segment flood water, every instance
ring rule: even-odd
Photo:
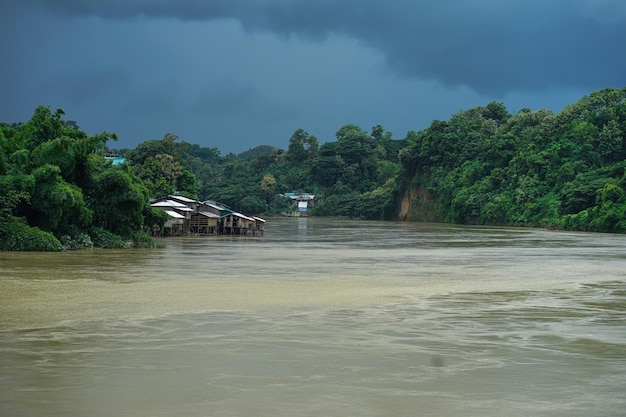
[[[110,417],[115,416],[256,416],[288,417],[309,416],[463,416],[624,417],[626,408],[626,235],[615,235],[408,223],[370,222],[293,218],[268,220],[264,237],[196,237],[167,239],[165,250],[101,250],[60,253],[0,253],[0,416]]]

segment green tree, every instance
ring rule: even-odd
[[[179,194],[183,194],[189,198],[196,199],[198,198],[198,182],[196,177],[190,170],[183,166],[181,166],[181,171],[180,175],[176,180],[176,190]]]
[[[144,227],[144,215],[149,207],[149,192],[142,182],[133,174],[129,167],[119,165],[104,171],[95,177],[95,182],[97,191],[92,197],[94,208],[94,225],[126,238],[130,238]],[[93,199],[98,198],[97,204]]]
[[[71,224],[82,229],[91,223],[94,214],[87,206],[84,200],[82,190],[75,185],[67,183],[61,176],[61,169],[54,165],[46,164],[33,170],[34,185],[30,202],[31,208],[27,217],[29,224],[51,232],[58,235],[72,231]]]
[[[265,174],[262,179],[259,186],[265,201],[267,205],[271,202],[276,194],[276,190],[277,184],[275,177],[271,174]]]
[[[287,157],[292,161],[297,162],[301,162],[307,159],[307,152],[305,148],[309,134],[302,129],[297,129],[291,137],[289,141],[289,144],[287,152]]]
[[[144,164],[147,159],[151,157],[153,158],[160,154],[167,154],[168,150],[165,142],[161,140],[152,139],[143,142],[134,149],[127,152],[125,156],[130,165],[140,165]]]
[[[140,196],[140,214],[138,218],[131,202],[132,198],[124,198],[129,192],[122,187],[108,187],[108,196],[104,192],[107,178],[112,178],[119,168],[113,166],[102,157],[108,139],[117,140],[116,135],[105,132],[90,137],[80,130],[76,122],[63,120],[64,112],[60,109],[53,113],[46,106],[39,106],[29,122],[0,126],[0,192],[4,197],[0,199],[1,206],[0,210],[5,221],[1,233],[5,245],[0,245],[6,250],[58,250],[61,242],[67,248],[93,247],[89,232],[98,236],[97,242],[105,242],[100,238],[105,237],[109,243],[116,239],[112,233],[120,232],[136,240],[143,227],[142,216],[149,207],[147,196]],[[135,186],[143,187],[139,180],[133,180]]]

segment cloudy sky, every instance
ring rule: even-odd
[[[148,139],[161,139],[165,133],[174,133],[187,142],[238,153],[263,143],[286,149],[291,135],[299,127],[316,136],[321,143],[335,139],[334,134],[342,125],[355,124],[368,131],[378,123],[400,140],[409,130],[422,131],[435,119],[447,120],[453,113],[495,101],[503,102],[512,114],[523,108],[559,110],[597,89],[626,86],[626,1],[620,0],[92,0],[18,0],[0,2],[0,122],[28,121],[39,104],[65,109],[66,116],[90,134],[106,131],[118,133],[120,141],[109,146],[129,149]]]

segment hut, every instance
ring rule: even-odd
[[[192,213],[190,220],[189,232],[192,233],[207,235],[208,234],[218,234],[218,229],[219,223],[221,216],[210,212],[200,211],[202,212]]]
[[[172,201],[174,201],[178,203],[183,204],[189,208],[191,208],[193,212],[194,212],[198,211],[198,207],[201,203],[196,200],[188,198],[183,196],[174,195],[170,195],[166,198]]]
[[[198,209],[200,211],[206,212],[210,212],[220,216],[221,217],[224,213],[224,211],[228,209],[225,205],[211,201],[205,201],[200,203],[200,205]]]
[[[283,196],[289,199],[294,203],[295,209],[288,213],[284,214],[288,216],[299,217],[307,217],[309,209],[313,207],[315,198],[314,194],[304,193],[297,193],[294,192],[290,193],[284,193]]]
[[[174,235],[179,235],[186,234],[189,230],[189,225],[193,209],[189,207],[185,204],[168,198],[163,198],[152,203],[151,207],[163,210],[168,214],[169,219],[164,226],[163,234]]]
[[[164,225],[162,234],[166,235],[173,236],[179,236],[185,233],[185,216],[175,211],[171,210],[164,210],[168,215],[168,219]]]
[[[163,231],[158,230],[158,225],[154,232],[173,236],[191,233],[204,235],[215,234],[229,234],[244,235],[248,234],[263,235],[265,220],[257,217],[250,217],[232,210],[222,204],[211,201],[202,202],[180,196],[170,195],[155,201],[150,205],[154,208],[164,210],[169,216]]]
[[[246,216],[240,213],[228,210],[226,214],[222,217],[221,232],[224,234],[230,234],[243,235],[251,233],[254,228],[255,222],[253,218]]]
[[[252,233],[254,235],[263,235],[264,233],[264,224],[267,221],[259,217],[254,216],[251,218],[253,218],[255,222],[253,226]]]

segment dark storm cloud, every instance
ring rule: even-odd
[[[606,86],[622,86],[625,80],[626,64],[622,43],[626,36],[626,8],[622,0],[502,0],[442,0],[429,2],[406,0],[387,1],[373,0],[349,0],[339,1],[317,0],[105,0],[90,2],[82,0],[47,0],[41,4],[58,13],[74,15],[87,15],[113,19],[126,19],[146,16],[187,20],[236,19],[249,31],[267,31],[283,36],[293,36],[320,40],[332,33],[354,38],[384,54],[389,70],[406,77],[436,80],[449,87],[465,85],[482,94],[501,96],[517,91],[540,91],[547,88],[597,89]]]
[[[250,107],[252,102],[257,98],[256,91],[252,85],[239,83],[234,80],[219,80],[203,88],[200,92],[199,97],[192,105],[191,110],[198,114],[210,114],[216,116],[222,116],[240,112]]]
[[[301,127],[321,140],[332,140],[337,129],[349,122],[367,128],[380,124],[400,138],[408,131],[425,128],[434,119],[446,119],[454,112],[495,101],[502,101],[512,113],[524,108],[559,110],[597,88],[626,86],[626,65],[621,42],[626,36],[626,1],[617,0],[439,0],[430,2],[406,0],[96,0],[25,0],[0,3],[0,55],[5,59],[0,69],[0,121],[26,121],[38,104],[62,108],[90,134],[104,130],[118,132],[120,147],[131,147],[148,138],[160,138],[166,132],[174,132],[186,141],[236,152],[264,143],[285,148],[293,131]]]
[[[280,101],[273,100],[259,92],[253,85],[228,79],[221,79],[201,89],[196,100],[190,104],[189,110],[192,114],[218,120],[228,118],[235,120],[245,114],[249,122],[262,120],[269,121],[282,121],[295,118],[297,113],[292,108]]]
[[[130,82],[129,76],[122,70],[118,68],[94,68],[87,72],[83,71],[64,72],[51,75],[37,88],[44,96],[58,97],[65,102],[70,102],[78,104],[85,104],[102,98],[108,96],[114,92],[121,91],[129,86]]]

